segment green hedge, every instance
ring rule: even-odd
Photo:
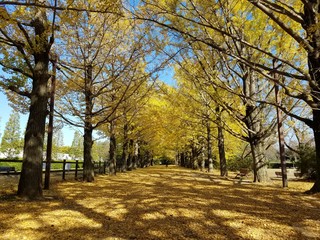
[[[233,171],[238,171],[242,168],[245,168],[252,169],[252,157],[249,157],[243,158],[240,156],[235,156],[233,157],[228,159],[227,164],[228,170]]]

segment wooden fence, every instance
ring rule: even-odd
[[[75,179],[78,179],[79,172],[83,172],[83,161],[75,160],[77,161],[71,161],[64,160],[60,161],[51,161],[51,168],[50,173],[57,172],[62,172],[62,179],[65,180],[66,173],[70,172],[74,172],[75,174]],[[19,168],[20,170],[22,165],[22,160],[6,159],[0,159],[0,165],[1,163],[0,170],[0,174],[12,175],[17,174],[15,175],[22,173],[20,172],[22,171],[14,169],[17,168],[11,165],[16,165],[20,163]],[[95,173],[105,174],[106,172],[106,162],[102,162],[98,161],[100,162],[94,162],[94,169]],[[60,168],[52,168],[53,164],[60,164],[63,166]],[[43,165],[43,174],[45,171],[46,163],[44,160]],[[7,163],[5,164],[1,164],[2,163]],[[10,164],[10,163],[14,163],[15,164]],[[9,169],[10,167],[10,171],[8,171]],[[5,165],[7,166],[2,166]]]

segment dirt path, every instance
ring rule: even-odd
[[[310,183],[291,183],[291,188],[287,190],[280,189],[278,182],[271,186],[266,186],[250,184],[240,184],[232,179],[223,179],[213,175],[176,167],[165,168],[158,166],[120,174],[116,176],[98,176],[95,183],[83,183],[75,181],[59,182],[55,183],[50,191],[45,192],[46,200],[38,202],[26,202],[13,198],[0,197],[0,239],[103,239],[254,239],[320,239],[320,195],[307,196],[300,192],[310,187]]]

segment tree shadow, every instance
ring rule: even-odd
[[[0,200],[1,214],[0,232],[4,239],[12,239],[12,235],[17,238],[35,239],[285,239],[319,239],[320,233],[320,210],[319,196],[306,196],[295,191],[290,191],[272,187],[252,184],[248,185],[235,184],[229,179],[222,178],[181,168],[153,167],[111,176],[98,176],[95,183],[64,182],[54,185],[54,191],[49,193],[56,197],[46,201],[34,202],[12,201]]]

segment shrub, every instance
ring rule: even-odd
[[[301,176],[302,175],[309,179],[313,179],[315,178],[316,166],[316,156],[315,147],[308,145],[304,145],[299,147],[297,152],[298,154],[297,160],[296,161],[296,165],[297,169],[301,172]]]
[[[175,164],[175,161],[172,159],[166,156],[162,156],[156,159],[156,161],[158,161],[161,165],[165,165],[167,162],[170,166],[170,164]]]
[[[233,171],[237,171],[241,169],[242,168],[247,168],[251,169],[252,167],[252,157],[248,157],[244,158],[241,156],[236,156],[229,158],[227,162],[227,166],[228,170]]]

